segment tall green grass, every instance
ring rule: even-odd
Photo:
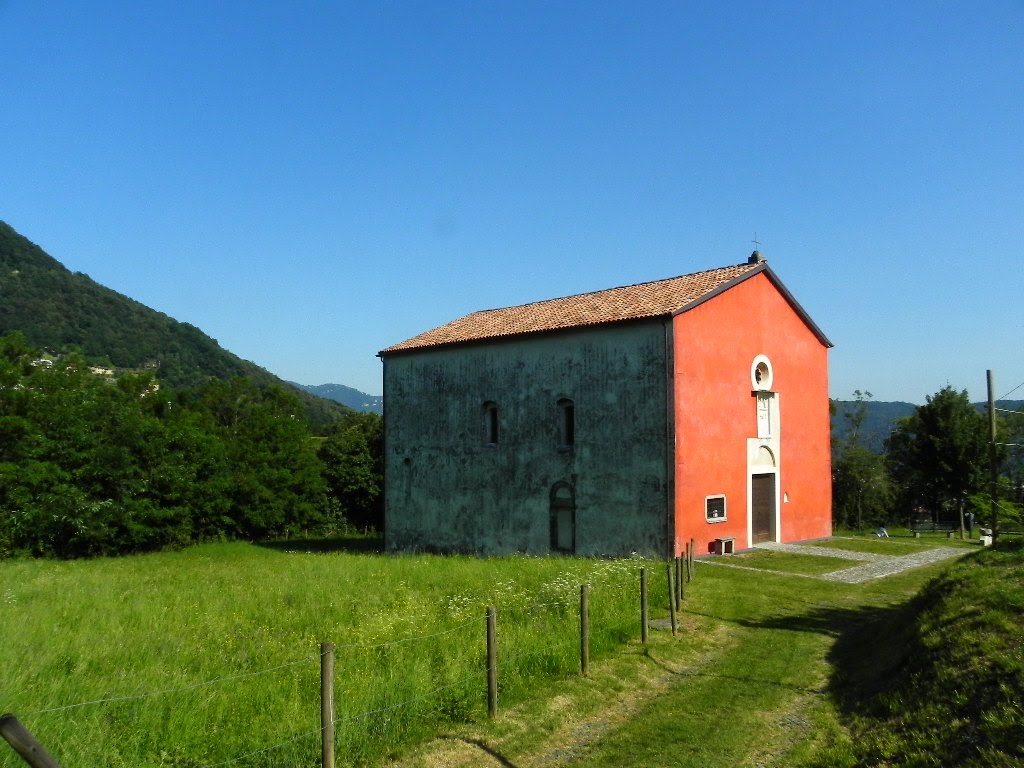
[[[199,767],[208,765],[313,766],[319,764],[319,651],[322,640],[334,642],[337,750],[341,764],[371,764],[452,724],[486,717],[485,605],[497,607],[500,705],[511,706],[551,679],[579,671],[578,585],[591,584],[591,657],[597,659],[639,634],[638,582],[640,566],[652,568],[651,604],[668,604],[663,565],[652,562],[519,557],[490,559],[290,552],[242,544],[214,544],[173,553],[72,562],[22,560],[0,563],[0,710],[14,713],[64,765]],[[20,766],[12,751],[0,743],[0,767]]]

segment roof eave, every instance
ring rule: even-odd
[[[646,322],[663,321],[672,316],[668,311],[654,314],[628,318],[621,318],[548,329],[499,334],[476,338],[432,343],[406,347],[387,348],[378,352],[376,356],[382,358],[389,356],[482,344],[564,333],[584,332],[595,329]]]

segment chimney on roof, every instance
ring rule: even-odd
[[[748,264],[757,264],[764,263],[766,260],[761,254],[758,250],[754,250],[751,255],[748,259]]]

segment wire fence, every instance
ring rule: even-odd
[[[349,643],[331,647],[329,663],[334,666],[337,653],[348,657],[350,672],[373,659],[393,685],[385,685],[368,673],[362,691],[365,708],[337,715],[315,727],[300,727],[290,733],[277,735],[273,742],[219,761],[192,760],[189,765],[212,768],[254,761],[302,743],[307,762],[314,738],[324,741],[326,732],[342,729],[342,743],[365,738],[365,734],[351,730],[373,721],[373,730],[386,739],[389,731],[401,733],[409,729],[412,721],[436,718],[439,708],[450,707],[465,718],[478,716],[485,700],[483,682],[491,648],[485,648],[484,630],[487,618],[481,614],[432,632],[371,643]],[[598,585],[577,602],[565,593],[512,602],[507,623],[499,621],[499,651],[493,662],[503,693],[520,699],[539,677],[567,676],[582,659],[584,675],[591,646],[601,655],[642,634],[640,616],[646,614],[639,601],[639,569],[632,568],[628,581],[619,574],[593,574]],[[79,702],[49,706],[23,713],[27,718],[42,719],[87,708],[135,703],[216,688],[292,670],[305,670],[319,662],[322,668],[326,651],[318,652],[255,670],[219,676],[189,684],[108,696]],[[432,684],[409,690],[395,683],[396,668],[417,662],[428,664],[449,655],[460,656],[461,666],[436,668]],[[665,609],[672,600],[663,589],[652,591],[651,599],[659,599]],[[331,677],[330,690],[320,694],[334,698],[336,685]],[[677,563],[675,573],[684,573]],[[106,761],[96,756],[96,765]]]

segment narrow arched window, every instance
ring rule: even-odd
[[[557,401],[557,406],[559,425],[559,448],[570,448],[574,445],[575,439],[575,422],[574,403],[571,399],[562,398]]]
[[[499,428],[498,407],[496,403],[490,401],[483,403],[484,438],[485,445],[497,445]]]

